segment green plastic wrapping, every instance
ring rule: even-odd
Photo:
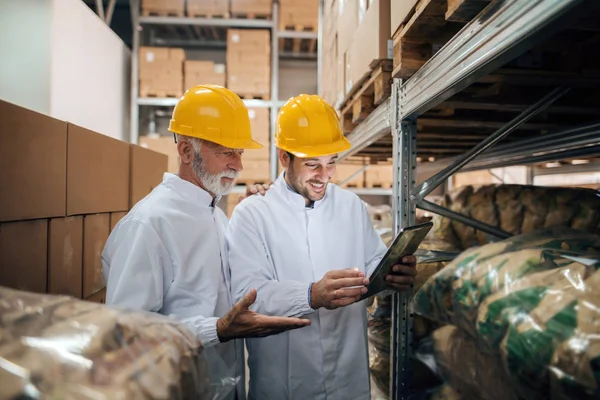
[[[517,236],[498,242],[467,250],[445,268],[432,277],[416,294],[414,300],[415,312],[438,323],[452,325],[472,338],[480,351],[498,357],[518,395],[528,399],[585,399],[600,398],[600,271],[600,236],[564,228],[549,228]]]

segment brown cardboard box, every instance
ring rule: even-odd
[[[332,179],[332,182],[337,184],[344,180],[345,180],[362,168],[362,165],[355,163],[338,163],[336,166],[336,171]],[[364,187],[365,179],[364,171],[363,173],[358,174],[350,180],[341,185],[343,187]]]
[[[0,285],[16,289],[41,293],[45,293],[47,286],[47,266],[48,222],[45,218],[36,220],[13,222],[0,224]]]
[[[119,221],[126,215],[127,215],[127,212],[116,212],[110,214],[110,233],[114,229]]]
[[[315,32],[318,27],[318,0],[279,0],[279,10],[280,14],[279,19],[281,28],[301,26],[305,28],[313,27]]]
[[[251,160],[251,162],[244,162],[244,160],[248,160],[247,155],[250,151],[244,153],[244,155],[242,159],[243,163],[243,169],[240,173],[238,177],[238,183],[257,183],[268,182],[270,177],[269,164],[269,158],[265,158],[261,159],[255,158]]]
[[[271,62],[270,55],[270,34],[268,30],[248,30],[230,29],[228,33],[226,58],[227,60],[227,87],[241,96],[251,98],[256,96],[267,100],[270,96],[270,66]]]
[[[160,97],[171,96],[180,97],[183,92],[183,65],[185,58],[185,51],[181,48],[157,47],[141,47],[139,51],[139,70],[140,92],[140,97],[146,97],[151,95]]]
[[[84,215],[84,222],[83,251],[83,298],[86,298],[104,288],[105,284],[102,274],[102,268],[101,255],[109,235],[110,227],[110,214],[104,214]]]
[[[129,209],[151,192],[156,186],[162,182],[163,176],[168,168],[168,156],[164,154],[139,146],[131,144],[130,194]]]
[[[172,135],[166,136],[143,136],[139,138],[140,146],[146,148],[159,152],[168,156],[168,164],[167,171],[173,173],[178,173],[180,160],[177,150],[177,146]]]
[[[338,42],[338,47],[342,54],[350,48],[353,38],[358,26],[358,14],[359,0],[338,0],[338,15],[339,15],[337,24]]]
[[[188,16],[192,17],[203,16],[207,17],[220,16],[229,16],[229,0],[187,0],[186,8]]]
[[[231,13],[235,16],[245,16],[249,14],[257,16],[270,18],[272,14],[272,0],[231,0],[230,5],[230,9]]]
[[[391,36],[394,36],[399,27],[406,21],[414,8],[418,1],[419,0],[390,0],[390,10],[391,20],[390,32]]]
[[[69,123],[68,125],[67,154],[67,216],[128,210],[129,200],[129,180],[130,158],[129,144]]]
[[[2,193],[0,197],[0,222],[65,216],[66,192],[67,145],[67,127],[66,123],[16,105],[0,100],[0,172],[0,186]]]
[[[184,62],[184,91],[194,86],[201,84],[213,84],[225,87],[226,83],[225,64],[216,64],[211,61],[191,61],[189,60]]]
[[[268,108],[249,108],[248,111],[251,125],[251,129],[253,138],[267,148],[270,140],[270,113]]]
[[[365,174],[366,187],[374,187],[391,188],[393,183],[393,166],[390,162],[390,164],[379,164],[371,165],[366,169]]]
[[[183,16],[184,14],[184,6],[185,0],[142,0],[141,5],[142,11],[142,15],[148,16],[149,15],[155,15],[166,16],[170,15]]]
[[[76,217],[56,218],[49,220],[48,255],[48,293],[68,295],[78,298],[82,298],[83,248],[83,216],[74,216]]]
[[[351,90],[370,70],[369,66],[372,61],[378,59],[393,59],[393,49],[391,45],[390,18],[390,0],[374,0],[371,4],[366,13],[362,22],[356,31],[350,49],[346,51],[345,62],[346,67],[345,78],[345,90],[348,94]]]

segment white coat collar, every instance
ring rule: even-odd
[[[293,205],[294,209],[303,210],[307,209],[305,198],[301,195],[289,187],[286,181],[284,176],[285,172],[282,172],[274,183],[274,187],[282,196],[286,201]],[[329,184],[326,190],[325,195],[321,200],[315,201],[312,207],[316,209],[321,206],[326,200],[329,196],[329,192],[331,188]]]
[[[181,195],[186,199],[194,203],[204,205],[208,207],[214,207],[220,199],[220,195],[214,198],[204,189],[188,181],[181,178],[177,175],[172,173],[164,173],[163,180],[163,184],[170,188]]]

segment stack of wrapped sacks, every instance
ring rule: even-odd
[[[599,399],[600,392],[600,236],[567,228],[547,228],[468,250],[427,281],[416,294],[414,300],[415,312],[443,326],[433,333],[435,359],[444,379],[463,399],[503,400],[508,399]]]
[[[0,399],[60,398],[65,399],[217,399],[233,390],[235,380],[225,374],[219,376],[209,369],[223,360],[215,353],[209,356],[198,340],[182,325],[171,319],[154,314],[111,309],[101,304],[83,301],[66,296],[43,295],[0,287]]]

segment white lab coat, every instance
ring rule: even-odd
[[[266,400],[302,399],[359,400],[370,399],[370,386],[368,364],[366,301],[334,310],[319,309],[316,313],[310,306],[308,300],[309,283],[321,280],[327,271],[355,267],[369,275],[387,251],[385,245],[374,229],[362,201],[356,195],[329,183],[324,199],[314,203],[314,208],[307,208],[302,197],[287,186],[282,173],[265,196],[254,196],[243,201],[235,209],[226,233],[234,300],[241,298],[250,288],[256,288],[258,292],[255,310],[266,315],[305,316],[311,320],[311,326],[273,336],[246,340],[249,355],[250,381],[249,399]]]
[[[110,234],[102,254],[103,275],[107,284],[106,301],[108,305],[151,311],[179,318],[198,336],[205,346],[215,348],[225,363],[219,365],[238,375],[238,399],[245,399],[244,357],[242,340],[220,343],[216,332],[216,321],[232,307],[232,301],[225,248],[224,234],[228,221],[226,216],[207,191],[173,174],[165,173],[163,180],[151,193],[135,205]],[[229,397],[234,398],[235,392]]]

